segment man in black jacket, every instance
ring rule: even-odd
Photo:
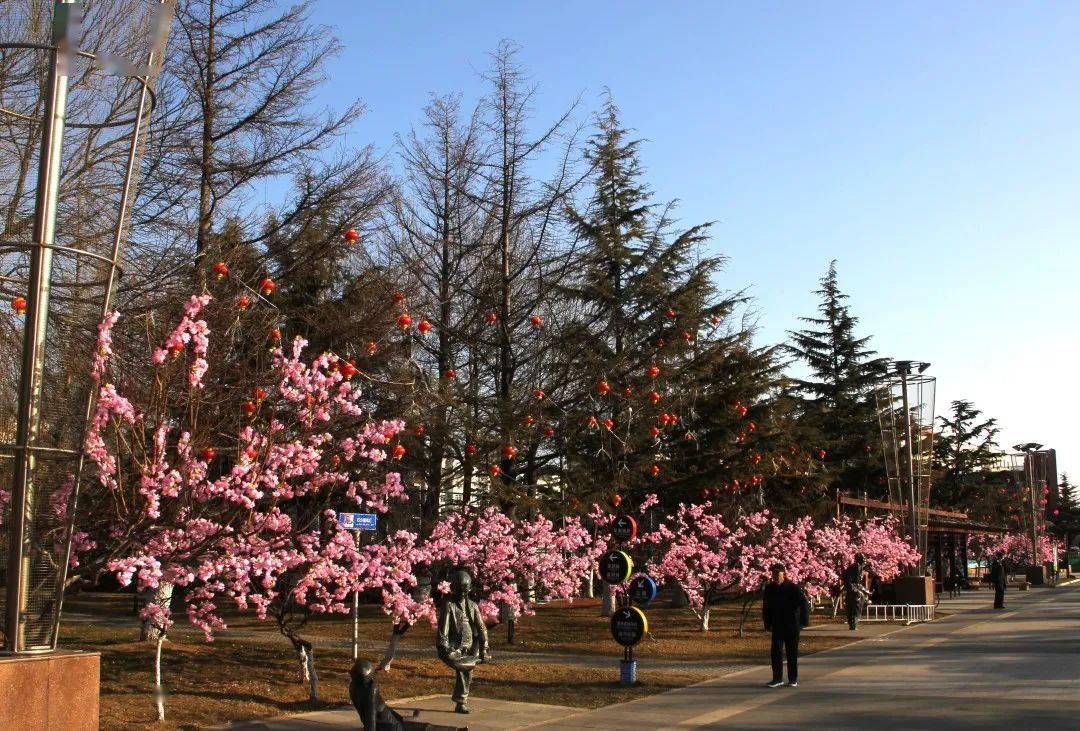
[[[1004,597],[1007,581],[1007,573],[1004,561],[1004,553],[998,552],[995,556],[991,565],[989,575],[991,584],[995,590],[994,609],[1004,609]]]
[[[767,686],[773,688],[783,685],[783,661],[786,654],[789,687],[798,687],[798,645],[801,628],[809,624],[810,607],[804,592],[798,585],[786,579],[785,567],[778,563],[771,566],[771,580],[764,588],[762,610],[765,629],[771,632],[771,659],[774,679]]]

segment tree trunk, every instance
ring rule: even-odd
[[[601,617],[611,617],[615,609],[615,596],[614,587],[606,582],[605,581],[602,602]]]
[[[745,599],[743,603],[738,631],[738,635],[740,638],[745,636],[745,625],[749,615],[750,608],[756,599],[755,595],[751,594]]]
[[[299,652],[300,666],[302,679],[309,687],[309,698],[312,703],[316,703],[318,699],[318,678],[314,658],[314,648],[310,642],[303,640],[299,640],[296,642]]]
[[[145,602],[155,604],[166,609],[170,607],[175,585],[171,583],[162,581],[154,591],[145,598]],[[144,619],[140,631],[140,641],[157,641],[164,636],[164,630],[157,625],[150,619]]]
[[[709,631],[710,614],[711,608],[706,605],[702,611],[698,615],[700,631],[705,632]]]
[[[587,574],[584,582],[585,588],[586,596],[591,599],[595,597],[594,584],[594,573],[591,569]]]
[[[395,658],[397,649],[401,639],[409,629],[409,625],[395,625],[392,631],[391,637],[384,655],[375,671],[388,671],[394,658]]]
[[[155,674],[155,699],[158,721],[162,723],[165,719],[165,698],[161,672],[161,665],[162,645],[166,638],[165,634],[161,633],[157,639],[154,670]]]

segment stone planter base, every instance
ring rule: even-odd
[[[0,656],[0,728],[9,731],[94,731],[98,728],[100,680],[100,653],[57,651],[49,654]]]

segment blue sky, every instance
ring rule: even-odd
[[[538,121],[549,120],[581,94],[583,119],[597,107],[604,87],[610,87],[627,123],[649,142],[642,151],[649,182],[659,199],[678,198],[683,221],[716,220],[714,247],[731,258],[720,285],[752,288],[764,340],[777,340],[815,306],[811,291],[832,257],[838,259],[841,284],[881,354],[932,361],[938,379],[938,413],[954,398],[967,398],[1003,423],[1002,444],[1036,440],[1058,449],[1060,465],[1079,474],[1076,367],[1080,353],[1076,321],[1080,308],[1080,53],[1080,3],[1047,3],[475,2],[356,2],[316,0],[315,17],[335,29],[345,48],[319,101],[337,107],[358,96],[369,106],[350,139],[392,153],[394,137],[416,123],[430,92],[458,91],[470,102],[484,91],[478,73],[502,37],[520,44],[520,60],[540,87],[535,107]]]

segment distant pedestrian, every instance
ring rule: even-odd
[[[853,564],[845,569],[843,576],[845,609],[850,631],[854,631],[857,627],[858,621],[870,597],[870,593],[866,585],[866,560],[864,554],[856,553]]]
[[[783,685],[783,662],[786,654],[788,683],[789,687],[798,687],[798,645],[801,628],[809,625],[809,603],[801,587],[787,579],[784,564],[776,563],[771,568],[771,579],[763,591],[762,615],[765,629],[771,633],[771,658],[773,677],[767,687],[774,688]]]
[[[995,609],[1004,609],[1004,597],[1007,580],[1007,574],[1005,565],[1003,552],[998,552],[995,556],[992,562],[989,575],[991,585],[994,589],[995,593],[994,604]]]

